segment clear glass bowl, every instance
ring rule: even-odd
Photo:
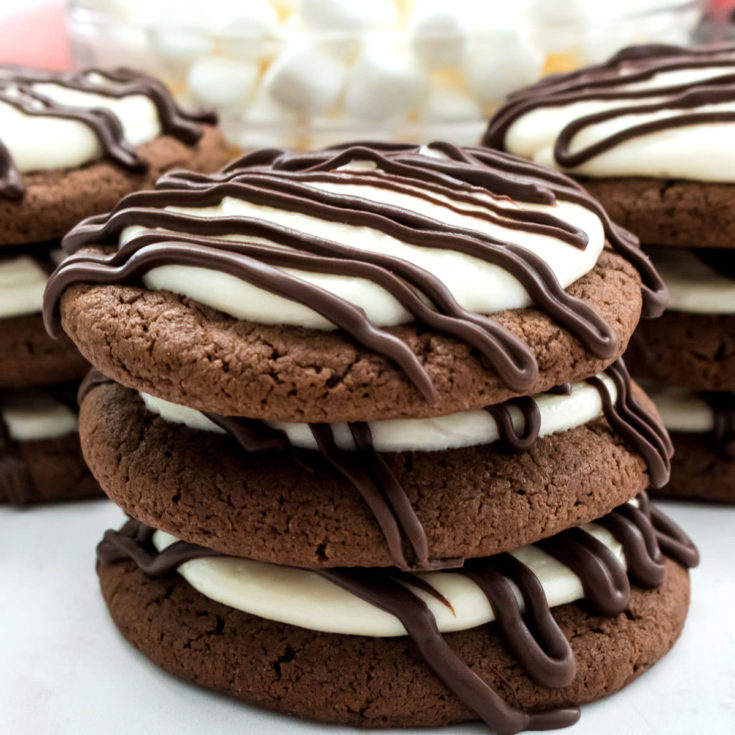
[[[688,43],[701,18],[704,1],[618,0],[615,4],[589,0],[299,0],[70,0],[68,19],[75,61],[79,66],[129,66],[145,70],[164,80],[184,105],[215,107],[230,140],[244,149],[261,146],[317,147],[346,140],[369,139],[426,141],[441,138],[463,144],[477,143],[489,116],[507,94],[548,74],[602,61],[620,48],[635,43]]]

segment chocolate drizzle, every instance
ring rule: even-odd
[[[8,425],[3,416],[2,406],[0,401],[0,496],[5,497],[10,505],[21,506],[32,502],[37,496],[36,487],[28,466],[23,456],[20,443],[11,437]],[[42,390],[59,403],[77,413],[77,405],[74,399],[76,392],[76,381],[70,381],[63,383],[44,386]]]
[[[525,392],[536,379],[539,369],[528,345],[493,319],[461,308],[441,279],[403,258],[363,250],[250,216],[203,217],[171,211],[165,207],[200,208],[219,204],[225,197],[356,227],[366,227],[418,247],[461,252],[505,269],[522,284],[536,305],[580,339],[595,356],[605,360],[616,354],[616,335],[586,303],[566,293],[545,261],[511,241],[445,223],[394,204],[379,203],[350,193],[335,193],[317,188],[317,183],[360,184],[411,195],[442,206],[445,198],[482,207],[456,210],[519,231],[549,236],[581,249],[587,246],[586,234],[549,213],[512,210],[497,205],[488,193],[522,202],[552,204],[559,199],[576,203],[601,217],[609,243],[642,270],[647,313],[658,314],[664,306],[665,288],[633,236],[612,223],[599,205],[576,184],[563,175],[492,151],[434,143],[432,149],[439,157],[420,153],[418,146],[361,144],[300,155],[272,148],[247,155],[216,175],[174,172],[159,179],[156,191],[135,193],[124,198],[110,214],[87,219],[68,234],[62,245],[73,254],[51,277],[45,298],[44,317],[50,333],[60,334],[58,304],[64,289],[77,282],[106,284],[136,281],[153,268],[165,265],[186,265],[220,271],[313,309],[359,343],[397,363],[428,402],[436,401],[436,389],[420,361],[406,342],[371,324],[364,312],[347,301],[300,278],[291,271],[326,273],[365,279],[388,291],[415,319],[431,329],[466,342],[482,356],[512,391]],[[381,172],[337,169],[353,160],[373,162]],[[121,245],[120,233],[131,224],[147,228]],[[114,252],[79,251],[90,246],[114,246]],[[235,234],[240,240],[224,239]]]
[[[133,172],[146,172],[149,163],[131,146],[126,143],[120,122],[112,112],[98,107],[78,107],[59,103],[37,89],[38,84],[52,84],[69,89],[117,99],[133,95],[144,95],[153,103],[163,132],[189,144],[197,143],[202,134],[201,123],[215,124],[217,118],[210,112],[191,114],[179,109],[167,88],[153,77],[125,68],[111,70],[87,69],[76,72],[54,72],[10,65],[0,65],[0,103],[10,105],[30,116],[55,118],[80,122],[88,127],[97,138],[104,157]],[[20,174],[7,147],[2,141],[0,131],[0,197],[19,200],[25,191]]]
[[[673,451],[673,446],[670,438],[660,419],[647,412],[634,398],[631,391],[630,376],[622,359],[619,359],[604,371],[612,380],[615,386],[617,395],[614,402],[602,380],[597,377],[588,378],[587,382],[594,386],[599,392],[602,400],[604,416],[614,431],[620,435],[646,462],[652,486],[656,488],[662,487],[669,481]]]
[[[146,575],[153,577],[165,576],[176,570],[182,564],[195,559],[221,557],[225,555],[198,545],[179,540],[159,552],[153,545],[152,540],[155,530],[131,518],[119,531],[107,530],[97,548],[97,555],[99,563],[110,564],[129,559],[133,561]]]
[[[510,734],[525,730],[542,730],[570,725],[579,719],[579,708],[573,707],[534,713],[523,712],[508,704],[456,655],[440,632],[430,608],[413,590],[423,591],[451,609],[450,602],[425,579],[393,570],[343,568],[317,571],[321,576],[400,620],[425,662],[454,694],[495,732]],[[652,507],[645,493],[638,497],[638,505],[624,504],[596,523],[608,528],[621,544],[629,572],[606,546],[580,527],[535,544],[567,566],[581,579],[586,599],[600,615],[615,616],[626,609],[630,596],[629,575],[634,583],[653,588],[663,584],[665,569],[663,553],[687,568],[698,564],[698,553],[689,539],[670,519]],[[500,634],[525,671],[536,682],[550,688],[563,688],[573,681],[577,668],[570,644],[554,619],[536,574],[510,553],[502,553],[490,558],[470,560],[461,571],[480,587],[492,607]],[[130,559],[152,577],[169,574],[188,560],[223,555],[196,545],[180,541],[158,553],[151,543],[153,530],[136,521],[129,521],[120,532],[108,531],[98,547],[99,563],[108,564]],[[523,604],[522,609],[513,587],[518,588]]]
[[[24,257],[31,258],[47,277],[53,273],[57,266],[57,262],[52,255],[53,250],[60,249],[61,245],[59,240],[53,240],[47,242],[16,246],[3,246],[0,250],[0,264],[5,260],[10,260],[15,258]]]
[[[337,447],[332,427],[328,424],[309,424],[310,429],[322,457],[357,490],[370,509],[386,541],[392,561],[398,568],[427,570],[460,567],[463,560],[453,558],[441,559],[432,557],[424,528],[414,509],[406,491],[384,457],[375,449],[369,424],[362,422],[348,424],[355,447],[354,451]],[[614,430],[646,461],[652,482],[657,488],[668,481],[671,451],[671,445],[666,431],[657,419],[639,406],[630,393],[630,378],[620,359],[606,371],[615,383],[617,396],[614,402],[605,384],[598,378],[589,379],[601,394],[604,415]],[[224,417],[207,412],[206,417],[228,433],[247,454],[278,450],[307,471],[316,472],[320,469],[313,451],[296,449],[291,445],[285,432],[272,428],[262,421],[237,417]],[[519,406],[524,415],[524,430],[520,434],[515,430],[506,403],[487,408],[497,423],[500,439],[514,451],[529,450],[538,438],[540,415],[536,401],[528,397],[521,399],[511,399],[508,404]],[[93,369],[83,381],[79,393],[80,402],[94,386],[112,381]]]
[[[706,392],[702,395],[709,405],[713,413],[714,419],[713,439],[718,450],[728,459],[735,460],[735,393],[721,392]]]
[[[507,132],[513,123],[527,113],[540,108],[557,107],[595,100],[606,102],[620,102],[619,106],[581,116],[566,125],[557,136],[554,147],[554,161],[562,168],[572,169],[627,141],[656,132],[711,123],[735,122],[735,111],[696,110],[700,107],[735,101],[735,49],[734,45],[691,48],[652,44],[624,49],[604,63],[566,74],[553,75],[510,96],[508,101],[492,118],[483,139],[483,144],[503,150]],[[572,153],[571,144],[579,133],[589,127],[629,115],[636,115],[676,110],[675,114],[628,126]],[[645,85],[657,75],[680,70],[709,69],[713,72],[704,78],[679,84]],[[630,90],[626,85],[644,85]]]
[[[489,406],[486,409],[491,415],[496,423],[501,439],[515,451],[520,451],[531,448],[537,441],[541,424],[541,413],[535,400],[530,395],[518,398],[513,398],[503,403]],[[523,417],[524,427],[521,433],[517,432],[513,424],[510,408],[512,406],[520,410]]]
[[[35,486],[27,465],[22,456],[18,443],[10,437],[9,429],[0,410],[0,490],[10,505],[20,506],[29,503],[35,495]]]
[[[731,249],[717,248],[691,248],[690,252],[702,261],[717,274],[731,279],[735,279],[735,250]]]

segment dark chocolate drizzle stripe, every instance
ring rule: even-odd
[[[152,538],[155,530],[131,518],[119,531],[107,530],[97,548],[98,559],[101,563],[110,564],[130,558],[146,574],[153,577],[166,575],[176,570],[181,564],[195,559],[204,558],[222,557],[226,555],[198,545],[178,540],[160,552],[152,545]]]
[[[311,424],[310,428],[322,457],[357,490],[370,509],[386,541],[393,564],[402,569],[433,569],[452,568],[461,565],[462,560],[453,558],[440,559],[432,557],[425,531],[404,488],[383,457],[373,446],[369,424],[361,422],[348,424],[357,450],[342,450],[337,445],[330,424]],[[589,380],[601,394],[604,415],[613,428],[645,459],[653,484],[668,482],[671,451],[667,433],[656,417],[646,413],[631,396],[629,375],[620,360],[607,371],[615,382],[617,394],[614,403],[604,383],[596,378]],[[238,417],[226,417],[206,412],[207,418],[231,435],[246,453],[280,451],[307,471],[318,472],[313,452],[292,447],[285,432],[274,429],[262,421]],[[539,435],[540,416],[536,402],[532,398],[510,399],[508,404],[520,406],[525,418],[524,431],[519,434],[514,428],[508,406],[504,404],[487,408],[497,423],[500,441],[515,451],[523,451],[532,447]],[[85,377],[79,392],[79,403],[94,386],[112,381],[94,369]]]
[[[689,251],[705,263],[714,271],[718,274],[731,279],[735,279],[735,249],[722,249],[694,248]]]
[[[51,254],[53,250],[60,249],[61,245],[59,239],[41,243],[35,243],[31,245],[7,246],[0,247],[0,264],[5,260],[21,257],[28,257],[32,259],[40,269],[44,272],[46,276],[50,276],[54,271],[58,264]]]
[[[719,111],[690,112],[693,108],[735,100],[735,45],[691,49],[660,45],[646,45],[622,50],[605,63],[567,74],[554,75],[513,95],[491,120],[483,140],[485,145],[503,149],[507,132],[511,125],[529,111],[541,108],[562,106],[588,100],[620,101],[619,107],[582,116],[566,125],[558,135],[554,148],[554,159],[560,167],[574,168],[626,141],[660,131],[703,124],[735,121],[735,112]],[[570,146],[576,135],[587,127],[623,116],[656,112],[675,109],[679,113],[668,117],[630,126],[573,153]],[[712,76],[684,84],[655,86],[634,90],[621,89],[626,85],[648,81],[661,72],[712,67]],[[624,104],[628,100],[651,99],[651,104]]]
[[[491,414],[498,428],[499,435],[515,452],[531,448],[537,441],[541,424],[541,413],[535,400],[529,396],[510,399],[503,403],[489,406],[485,409]],[[512,420],[511,406],[518,408],[523,416],[524,425],[522,433],[517,433]]]
[[[115,283],[133,280],[163,264],[183,264],[219,270],[312,308],[362,344],[398,363],[429,402],[436,394],[428,374],[407,345],[384,330],[375,328],[363,313],[344,300],[308,284],[283,268],[366,278],[391,293],[416,320],[437,331],[467,342],[485,357],[510,389],[523,393],[539,375],[535,360],[527,344],[489,317],[463,310],[439,278],[401,258],[372,253],[251,217],[208,218],[163,210],[168,206],[199,208],[217,204],[226,196],[353,226],[367,227],[419,247],[461,252],[504,268],[522,284],[537,305],[576,336],[598,357],[609,358],[617,351],[615,334],[586,303],[567,295],[546,263],[532,252],[507,241],[444,223],[393,204],[383,204],[351,194],[326,192],[315,187],[315,182],[363,183],[437,202],[438,195],[482,205],[485,211],[464,210],[477,219],[503,222],[509,229],[544,234],[581,248],[586,247],[586,235],[548,213],[514,213],[477,198],[478,193],[512,196],[523,201],[552,203],[560,198],[582,205],[602,218],[608,239],[623,255],[636,262],[643,274],[649,312],[660,313],[666,289],[631,235],[612,224],[602,210],[578,185],[561,175],[501,154],[435,143],[434,148],[450,157],[442,160],[418,154],[418,146],[357,146],[299,155],[271,149],[248,155],[222,173],[208,176],[178,171],[160,179],[156,192],[140,192],[124,198],[111,214],[87,219],[66,236],[63,247],[76,254],[56,270],[46,293],[44,315],[49,332],[60,334],[58,302],[66,287],[78,282]],[[373,160],[384,173],[342,172],[332,170],[350,159]],[[133,223],[149,229],[120,246],[120,232]],[[221,239],[230,234],[267,239],[276,245]],[[78,250],[93,245],[113,245],[114,254]]]
[[[132,95],[143,95],[149,98],[156,109],[163,133],[175,137],[188,144],[195,144],[202,135],[201,123],[216,124],[216,117],[210,112],[189,114],[179,109],[167,88],[157,80],[143,73],[124,68],[113,70],[87,69],[76,72],[54,72],[9,65],[0,65],[0,102],[11,105],[27,115],[74,120],[86,125],[96,136],[105,157],[134,172],[145,172],[149,163],[132,147],[125,142],[122,127],[117,117],[106,109],[76,107],[60,103],[34,89],[34,84],[49,83],[70,89],[112,98],[120,98]],[[25,191],[21,177],[6,145],[2,142],[0,130],[0,195],[10,199],[20,199]],[[103,82],[95,81],[95,77],[101,77]]]
[[[727,458],[735,460],[735,393],[723,392],[706,392],[702,395],[712,410],[714,419],[713,439],[716,447]]]
[[[28,467],[22,456],[18,443],[11,438],[8,426],[0,409],[0,490],[10,505],[21,506],[31,502],[36,494],[35,486]]]
[[[646,462],[653,487],[660,488],[668,482],[671,469],[671,459],[674,449],[667,431],[658,417],[648,413],[634,398],[631,391],[630,376],[622,359],[619,359],[604,371],[612,380],[615,386],[617,395],[614,402],[601,379],[595,376],[586,380],[599,391],[602,400],[604,416],[614,431],[620,435]]]
[[[448,601],[424,579],[392,569],[320,569],[316,573],[399,619],[427,664],[453,693],[498,733],[515,733],[525,729],[538,730],[571,725],[579,718],[579,708],[556,709],[540,713],[525,713],[507,704],[455,654],[439,631],[433,613],[412,588],[423,591],[451,608]],[[682,531],[663,514],[652,508],[645,493],[638,497],[639,508],[627,503],[596,522],[609,528],[622,545],[629,573],[606,547],[583,529],[572,529],[536,545],[549,551],[581,578],[586,597],[600,615],[615,616],[629,604],[628,574],[634,582],[645,577],[644,587],[658,587],[663,581],[665,570],[662,551],[687,568],[699,563],[696,548]],[[495,615],[497,626],[511,651],[531,678],[550,689],[567,686],[575,676],[576,666],[571,647],[553,617],[541,585],[534,573],[511,554],[503,553],[490,558],[470,560],[461,572],[474,581],[487,597]],[[150,576],[164,576],[189,560],[222,554],[181,541],[158,553],[151,544],[153,530],[136,521],[129,521],[120,532],[108,531],[98,547],[98,562],[108,564],[130,559]],[[511,583],[519,589],[526,610],[522,612]]]

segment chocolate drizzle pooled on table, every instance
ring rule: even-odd
[[[440,569],[461,566],[463,559],[438,559],[431,556],[426,533],[403,487],[381,455],[373,446],[370,424],[363,422],[348,423],[356,450],[343,450],[337,446],[332,427],[328,424],[308,424],[321,456],[358,491],[370,509],[384,536],[393,564],[402,569]],[[591,378],[587,381],[600,393],[604,416],[612,428],[646,462],[652,485],[659,488],[668,482],[673,449],[668,434],[658,418],[641,407],[632,395],[629,375],[621,359],[607,369],[606,373],[613,381],[616,391],[615,402],[611,399],[609,390],[600,378]],[[206,413],[207,417],[230,435],[247,454],[268,451],[281,451],[307,470],[315,469],[312,458],[316,453],[292,447],[285,432],[273,428],[259,420],[236,417],[224,417]],[[519,434],[512,423],[508,405],[519,405],[517,400],[487,408],[496,421],[501,441],[513,451],[529,450],[538,439],[540,424],[537,404],[531,397],[520,400],[525,419],[523,431]],[[93,369],[80,386],[79,403],[94,386],[112,381]]]
[[[598,614],[613,617],[624,611],[630,602],[630,582],[648,589],[660,587],[666,574],[664,554],[688,569],[698,564],[698,552],[687,536],[667,517],[651,505],[645,493],[638,496],[638,507],[628,502],[596,522],[605,527],[622,546],[628,571],[605,545],[582,528],[574,528],[535,544],[570,569],[581,579],[586,600]],[[344,568],[314,572],[400,620],[424,661],[450,690],[495,732],[509,734],[527,730],[541,730],[572,725],[580,718],[578,706],[531,713],[516,709],[499,696],[456,655],[439,630],[429,606],[410,589],[433,589],[426,580],[389,569]],[[494,613],[496,625],[509,648],[528,675],[543,687],[560,688],[570,685],[576,674],[576,664],[570,644],[554,619],[539,580],[531,570],[508,552],[496,556],[468,561],[460,572],[474,581],[484,593]],[[98,564],[112,564],[131,559],[148,576],[166,576],[188,560],[227,556],[181,540],[158,552],[151,542],[155,530],[131,519],[118,531],[107,531],[97,548]],[[515,596],[514,584],[523,598],[523,610]],[[432,595],[445,605],[449,603],[434,589]]]
[[[643,280],[644,310],[648,316],[659,315],[665,306],[666,288],[631,234],[612,223],[598,203],[566,176],[494,151],[435,143],[430,146],[436,155],[421,155],[419,146],[395,144],[358,144],[309,153],[294,153],[269,148],[245,156],[215,175],[173,172],[160,178],[155,191],[133,193],[123,199],[110,214],[85,219],[64,238],[63,247],[72,254],[50,279],[45,300],[45,322],[50,333],[60,334],[59,301],[64,290],[75,283],[111,284],[135,282],[151,269],[166,265],[183,265],[218,270],[313,309],[361,344],[398,364],[429,403],[436,402],[436,389],[414,352],[402,340],[371,324],[362,309],[287,272],[285,268],[368,279],[385,289],[419,322],[434,330],[464,341],[480,352],[510,389],[523,393],[539,375],[537,363],[527,344],[491,318],[462,308],[439,278],[404,259],[358,249],[252,217],[200,217],[164,209],[168,207],[205,207],[218,204],[226,197],[377,230],[415,246],[461,252],[505,269],[522,284],[538,307],[580,339],[595,356],[604,360],[616,354],[616,334],[586,303],[567,294],[546,262],[526,248],[476,231],[455,227],[396,205],[380,203],[353,195],[323,191],[309,184],[320,182],[356,183],[408,194],[434,202],[437,195],[477,205],[479,194],[487,211],[469,210],[470,215],[515,230],[546,235],[583,250],[587,245],[587,234],[549,213],[512,210],[487,201],[487,193],[525,203],[573,202],[595,213],[602,221],[609,244],[638,268]],[[337,170],[353,161],[372,161],[380,172]],[[147,229],[121,245],[119,241],[123,229],[134,224]],[[276,246],[247,241],[247,237],[264,238]],[[115,246],[113,253],[82,249]],[[244,240],[223,239],[229,235],[240,235]]]
[[[492,117],[482,143],[496,149],[505,149],[505,136],[512,124],[526,113],[541,108],[556,107],[594,100],[620,102],[618,107],[581,116],[566,125],[556,139],[553,152],[555,162],[562,168],[572,169],[629,140],[661,131],[709,123],[735,122],[735,111],[695,110],[699,107],[735,101],[735,44],[695,48],[650,44],[623,49],[604,63],[569,73],[552,75],[535,84],[510,95],[506,104]],[[673,115],[638,124],[634,123],[592,144],[572,152],[571,145],[576,136],[586,128],[629,115],[653,113],[672,110],[679,111]],[[687,79],[684,83],[626,89],[627,85],[644,84],[660,73],[711,68],[712,75],[695,81]]]
[[[55,72],[11,65],[0,65],[0,103],[11,105],[27,115],[49,117],[80,122],[90,128],[99,142],[104,157],[135,173],[146,172],[149,163],[132,147],[125,142],[122,126],[113,112],[97,107],[80,107],[62,104],[34,88],[38,84],[53,84],[69,89],[112,98],[120,98],[132,95],[143,95],[149,98],[156,109],[163,133],[177,138],[187,144],[195,144],[202,135],[201,123],[216,124],[216,116],[210,112],[186,113],[175,104],[170,92],[161,82],[143,73],[125,68],[111,70],[89,69],[73,72]],[[16,168],[9,150],[3,143],[0,130],[0,197],[19,200],[25,191],[20,172]]]

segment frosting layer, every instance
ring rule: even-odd
[[[43,295],[49,273],[63,257],[63,252],[60,248],[38,254],[19,254],[0,258],[0,319],[42,312]]]
[[[230,607],[271,620],[328,633],[389,637],[406,635],[406,629],[395,616],[378,608],[313,571],[281,566],[239,558],[203,558],[185,562],[177,570],[190,585],[206,596]],[[496,615],[483,591],[469,578],[460,572],[440,571],[414,575],[420,580],[428,584],[444,598],[445,602],[421,588],[412,587],[412,591],[429,607],[441,632],[465,630],[493,621]],[[510,553],[534,573],[542,584],[545,597],[551,607],[583,599],[584,591],[580,579],[566,566],[535,546],[524,546]],[[625,565],[625,558],[620,544],[609,531],[595,524],[588,524],[580,528],[604,544],[620,564]],[[177,538],[158,530],[152,539],[155,546],[160,552],[177,542]],[[523,600],[518,589],[513,590],[522,606]]]
[[[215,118],[209,113],[189,115],[178,109],[166,87],[152,77],[127,69],[107,70],[87,69],[76,72],[53,72],[0,64],[0,196],[16,199],[22,196],[24,191],[21,174],[34,171],[75,168],[106,157],[133,171],[145,171],[148,164],[133,148],[166,133],[189,143],[195,143],[203,133],[196,122],[214,122]]]
[[[719,272],[713,264],[717,262],[717,258],[708,258],[712,251],[694,251],[681,248],[648,248],[649,252],[656,267],[667,286],[669,293],[669,310],[691,313],[708,314],[735,314],[735,273]],[[724,267],[725,258],[729,258],[731,269],[735,261],[735,256],[721,254]]]
[[[8,437],[14,441],[27,441],[57,438],[77,431],[77,415],[68,404],[47,390],[29,390],[0,393],[0,423],[4,424]]]
[[[492,443],[502,438],[497,419],[490,411],[477,410],[426,419],[401,419],[369,422],[373,446],[377,452],[434,451]],[[599,389],[587,383],[576,383],[569,387],[569,394],[557,393],[543,393],[532,398],[538,409],[538,437],[584,424],[601,417],[603,411],[602,398]],[[184,424],[194,429],[222,432],[226,431],[200,411],[163,400],[141,392],[146,407],[166,420]],[[317,441],[308,424],[268,421],[267,425],[284,432],[293,446],[314,450],[318,449]],[[331,424],[335,444],[341,449],[354,450],[356,445],[348,424]],[[516,405],[508,405],[514,431],[520,435],[527,429],[526,413]],[[615,386],[609,377],[600,375],[613,403],[617,395]]]
[[[711,182],[735,182],[735,160],[730,143],[735,127],[735,45],[689,49],[662,45],[625,48],[604,64],[563,75],[555,75],[513,95],[492,119],[484,139],[485,144],[512,152],[558,169],[596,178],[635,176],[688,179]]]
[[[594,267],[605,239],[642,272],[645,314],[661,313],[666,289],[630,234],[613,224],[598,204],[571,179],[490,151],[433,142],[428,148],[399,144],[358,144],[301,154],[272,149],[253,152],[211,177],[179,171],[160,178],[156,191],[127,196],[111,214],[86,220],[65,238],[63,247],[75,254],[52,278],[47,289],[45,317],[50,330],[58,334],[58,304],[65,287],[80,282],[109,284],[141,278],[150,288],[172,290],[247,321],[339,329],[364,346],[398,364],[429,404],[438,401],[436,387],[411,348],[381,328],[410,320],[471,345],[485,358],[508,387],[527,392],[539,370],[529,346],[487,314],[531,302],[574,335],[597,358],[612,358],[616,352],[616,333],[584,302],[562,288]],[[84,249],[96,245],[113,245],[115,252],[105,254]]]

